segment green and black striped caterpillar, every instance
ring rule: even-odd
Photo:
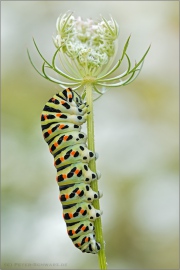
[[[91,181],[95,180],[100,178],[100,173],[96,173],[90,170],[88,166],[89,161],[96,158],[96,154],[88,149],[86,143],[87,137],[85,133],[81,132],[81,125],[86,122],[88,114],[88,106],[74,90],[68,88],[53,96],[45,105],[41,117],[41,125],[44,138],[48,144],[51,153],[54,157],[54,165],[57,170],[57,177],[56,179],[59,186],[60,194],[59,198],[62,204],[63,210],[63,215],[67,228],[67,232],[76,247],[80,249],[83,252],[95,254],[100,250],[100,245],[96,240],[94,228],[94,220],[99,217],[103,213],[99,210],[95,209],[92,205],[92,201],[101,197],[103,195],[99,192],[94,192],[90,186]]]

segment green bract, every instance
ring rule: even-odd
[[[36,70],[42,77],[60,85],[62,88],[71,87],[75,90],[79,89],[83,92],[82,96],[86,97],[86,92],[83,86],[87,83],[93,84],[93,89],[101,96],[108,87],[117,87],[128,84],[136,78],[140,72],[145,58],[150,48],[150,45],[149,47],[141,59],[132,67],[130,59],[127,53],[127,49],[129,44],[130,36],[128,38],[125,44],[121,57],[115,65],[111,68],[117,49],[117,40],[119,31],[117,23],[112,19],[109,21],[102,17],[100,22],[95,22],[92,20],[83,21],[79,16],[76,20],[72,14],[73,13],[67,13],[57,19],[56,27],[57,29],[57,36],[53,40],[56,47],[57,48],[52,58],[52,63],[50,63],[43,57],[34,39],[34,44],[39,54],[43,61],[42,72],[39,72],[34,65],[28,52],[29,59]],[[120,75],[113,77],[108,77],[111,75],[119,68],[124,58],[127,60],[127,69]],[[60,75],[60,79],[55,79],[47,73],[48,68]],[[56,59],[59,56],[60,67],[56,66]],[[63,77],[69,80],[67,81],[63,81]]]

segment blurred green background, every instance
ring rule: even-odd
[[[68,10],[74,11],[76,16],[97,19],[100,13],[108,19],[110,14],[118,22],[120,29],[118,58],[120,57],[123,46],[128,36],[132,35],[128,51],[132,60],[139,60],[151,42],[152,46],[146,59],[142,72],[135,82],[125,87],[110,90],[95,103],[95,131],[96,151],[100,154],[96,165],[103,175],[98,184],[104,195],[101,201],[101,207],[104,213],[102,218],[106,247],[107,260],[109,269],[178,269],[178,120],[178,82],[179,72],[178,68],[179,50],[179,1],[1,1],[2,43],[2,92],[1,96],[2,122],[1,136],[2,156],[1,180],[2,186],[2,200],[1,269],[98,269],[97,257],[93,255],[83,254],[73,246],[66,233],[66,227],[62,217],[62,210],[58,198],[58,187],[55,180],[56,171],[53,165],[53,160],[43,139],[40,126],[40,115],[45,102],[55,93],[59,91],[58,86],[43,79],[35,72],[29,62],[26,51],[28,47],[36,65],[40,67],[41,62],[33,46],[32,38],[33,36],[45,57],[50,60],[55,50],[51,37],[56,34],[55,24],[58,16]],[[123,73],[123,65],[119,70]]]

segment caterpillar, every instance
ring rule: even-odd
[[[96,218],[100,217],[102,211],[95,209],[92,204],[93,200],[98,199],[102,196],[102,193],[93,191],[90,185],[91,182],[100,178],[100,173],[91,171],[88,165],[90,161],[98,156],[88,149],[86,143],[87,137],[85,133],[81,132],[81,125],[86,122],[88,114],[88,106],[77,93],[70,88],[67,88],[52,97],[44,106],[41,117],[41,125],[43,136],[49,147],[50,152],[54,158],[54,165],[57,170],[57,175],[56,179],[59,186],[59,198],[62,204],[63,212],[63,217],[66,223],[67,228],[67,232],[74,245],[83,252],[95,254],[100,250],[100,243],[96,242],[94,222]]]

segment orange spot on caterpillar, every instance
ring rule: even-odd
[[[59,127],[59,129],[62,129],[65,125],[64,124],[60,124]]]
[[[64,174],[62,175],[63,179],[66,179],[68,177],[66,176],[68,175]]]
[[[47,114],[42,115],[44,116],[45,120],[47,120]]]
[[[64,136],[63,140],[66,141],[67,140],[69,136],[65,135],[67,136]]]
[[[76,151],[72,151],[71,154],[73,157],[75,155]]]
[[[74,173],[77,175],[78,174],[80,170],[76,169],[76,171]]]
[[[60,161],[64,161],[64,157],[60,157],[60,159],[59,157]]]
[[[54,146],[57,147],[58,145],[57,141],[56,143],[55,141]]]
[[[72,234],[75,234],[75,230],[72,230]]]
[[[50,130],[49,128],[48,133],[51,134],[52,132],[51,128]]]
[[[81,208],[80,213],[83,214],[84,212],[83,208],[82,210]]]
[[[72,213],[68,213],[70,218],[74,217],[73,216],[73,214]]]
[[[86,228],[86,226],[83,226],[81,229],[83,232]]]
[[[66,103],[63,99],[60,103],[62,104]]]
[[[56,116],[56,117],[60,117],[62,114],[61,113],[57,113]]]
[[[80,189],[79,191],[78,189],[76,193],[79,195],[81,193]]]
[[[85,239],[85,242],[89,242],[87,241],[89,240],[87,236]]]
[[[65,198],[68,199],[69,197],[69,195],[67,194],[65,194]]]

